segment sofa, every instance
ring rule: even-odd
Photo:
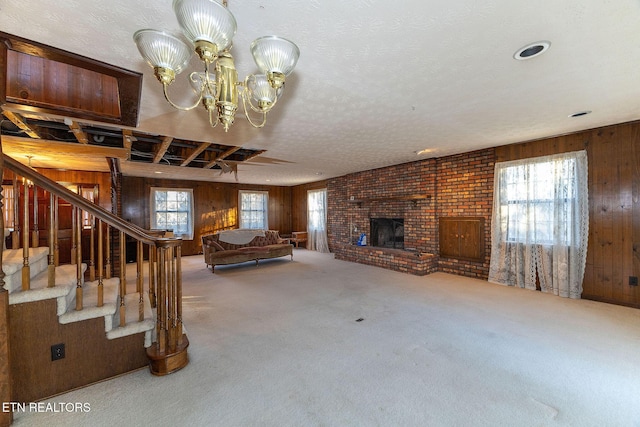
[[[244,236],[249,236],[244,239],[250,239],[245,243],[241,243],[242,239],[238,238],[238,234],[242,234],[242,230],[228,230],[202,236],[202,247],[205,263],[208,267],[210,266],[213,274],[216,265],[226,265],[254,261],[258,264],[259,260],[280,257],[289,255],[293,259],[293,247],[287,240],[280,237],[278,231],[274,230],[253,230],[253,234],[246,234],[250,230],[245,230]]]

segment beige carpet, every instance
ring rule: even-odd
[[[581,300],[572,300],[441,273],[419,277],[332,259],[332,255],[295,249],[293,262],[286,258],[239,266],[217,267],[213,276],[199,256],[184,258],[184,321],[189,331],[191,364],[178,373],[158,378],[143,370],[54,398],[44,403],[87,403],[89,413],[17,413],[15,426],[509,426],[640,426],[640,310]]]

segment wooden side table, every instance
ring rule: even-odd
[[[290,241],[294,243],[296,247],[299,247],[299,243],[306,242],[307,240],[307,232],[305,231],[301,231],[299,232],[292,232],[292,237],[291,235]]]

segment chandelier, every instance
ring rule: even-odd
[[[226,0],[221,4],[213,0],[173,0],[173,8],[179,24],[189,43],[167,32],[149,29],[143,29],[136,32],[133,38],[141,55],[154,70],[154,74],[163,87],[164,97],[170,105],[181,110],[190,110],[202,104],[208,113],[210,126],[214,127],[221,123],[226,133],[233,123],[240,98],[245,115],[252,126],[259,128],[265,126],[267,113],[271,110],[282,95],[286,76],[293,71],[299,56],[299,49],[294,43],[281,37],[273,36],[260,37],[252,42],[250,50],[261,73],[247,76],[244,81],[239,81],[233,58],[230,52],[232,41],[237,25],[234,17],[227,8]],[[186,67],[194,50],[204,64],[204,72],[192,72],[188,78],[197,98],[192,105],[180,106],[170,100],[167,89]]]

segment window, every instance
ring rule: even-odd
[[[97,204],[98,186],[94,185],[86,186],[88,185],[78,185],[78,190],[80,195],[84,198],[90,201],[95,204]],[[92,227],[93,218],[88,211],[82,211],[82,225],[84,229],[91,229]]]
[[[13,185],[2,185],[3,206],[4,220],[4,227],[13,231],[15,224],[15,220],[14,216],[15,212],[15,200],[14,189]]]
[[[260,229],[268,229],[268,192],[262,191],[240,191],[239,194],[240,216],[240,221],[239,228]]]
[[[308,219],[307,229],[308,233],[308,240],[307,249],[323,252],[329,252],[326,223],[327,213],[327,189],[309,190],[307,203],[308,209],[307,215]]]
[[[506,232],[503,236],[506,242],[549,244],[555,243],[567,245],[572,241],[574,210],[577,184],[576,161],[575,157],[562,157],[529,162],[500,168],[498,178],[501,189],[499,200],[501,215],[507,226]]]
[[[151,187],[151,229],[172,230],[175,236],[189,240],[193,239],[193,189],[174,189]]]
[[[308,231],[321,230],[326,230],[326,189],[321,190],[312,190],[308,191]]]
[[[96,204],[98,203],[98,185],[94,184],[76,184],[60,182],[60,184],[64,186],[69,190],[79,195],[93,203]],[[82,225],[83,229],[92,229],[93,216],[87,211],[82,210]]]
[[[550,292],[563,297],[580,298],[586,261],[589,213],[588,206],[588,166],[586,150],[514,161],[495,163],[493,216],[492,221],[491,256],[488,281],[536,290],[538,285],[543,292]]]

